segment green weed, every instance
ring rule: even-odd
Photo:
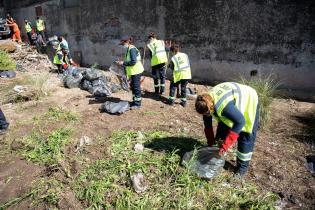
[[[34,132],[30,135],[26,136],[23,140],[24,144],[25,144],[25,148],[23,152],[23,156],[25,156],[27,160],[35,162],[49,165],[53,165],[57,164],[59,160],[63,158],[64,154],[63,153],[64,147],[68,144],[71,133],[72,130],[61,128],[51,132],[46,138],[43,132]]]
[[[241,83],[242,83],[251,87],[255,89],[258,95],[259,99],[260,113],[259,126],[262,130],[268,126],[270,119],[270,106],[272,102],[275,95],[276,88],[280,85],[279,84],[275,79],[274,80],[272,75],[270,75],[266,77],[255,77],[253,78],[248,80],[243,77],[241,77]]]
[[[74,122],[78,122],[80,119],[80,115],[77,113],[67,110],[64,109],[59,107],[50,107],[48,111],[44,114],[44,118],[47,120],[52,121],[59,121]]]
[[[3,70],[15,70],[16,68],[16,62],[12,59],[9,57],[7,53],[1,50],[0,51],[0,71]]]
[[[110,157],[98,160],[93,164],[85,168],[74,181],[73,188],[78,199],[82,201],[88,209],[196,209],[273,209],[273,204],[277,198],[272,194],[262,194],[250,183],[240,186],[225,181],[231,178],[229,174],[224,174],[210,181],[203,180],[197,177],[189,171],[189,168],[184,168],[180,166],[181,154],[201,145],[197,140],[184,136],[175,136],[165,132],[154,131],[145,133],[143,139],[139,139],[137,132],[117,132],[112,135],[110,139],[111,147],[108,147],[108,153]],[[137,171],[141,171],[144,175],[145,179],[145,183],[148,187],[144,193],[138,194],[134,192],[130,178],[132,174]],[[145,150],[141,153],[137,153],[133,150],[133,146],[138,142],[142,142],[145,146]],[[169,145],[172,140],[174,140],[173,144]],[[181,138],[183,143],[178,142]]]

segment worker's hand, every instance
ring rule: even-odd
[[[117,65],[118,65],[122,66],[124,62],[122,61],[115,61]]]
[[[165,40],[165,46],[166,48],[170,48],[171,46],[171,41],[169,40]]]
[[[228,134],[223,143],[220,149],[219,153],[220,155],[224,155],[226,151],[230,148],[236,143],[239,136],[239,134],[231,130],[229,130]]]
[[[62,64],[64,70],[67,70],[68,69],[68,65],[66,64]]]

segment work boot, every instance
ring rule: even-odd
[[[181,106],[186,107],[187,103],[185,101],[181,101],[180,104]]]
[[[175,102],[174,101],[174,100],[169,99],[167,102],[168,105],[173,106]]]
[[[159,91],[159,87],[155,87],[155,94],[157,94],[158,96],[160,89]]]

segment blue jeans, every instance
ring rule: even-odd
[[[133,101],[131,105],[132,106],[141,106],[141,75],[143,74],[139,73],[141,74],[132,75],[131,78],[131,88],[133,96]]]
[[[242,132],[240,133],[238,138],[237,153],[237,171],[241,174],[245,174],[247,171],[249,166],[250,160],[246,160],[246,161],[240,159],[240,155],[238,154],[243,154],[247,155],[252,153],[254,148],[258,126],[259,120],[259,105],[257,105],[257,107],[255,119],[253,127],[252,133]],[[221,139],[225,139],[227,134],[230,129],[230,128],[223,123],[219,121],[216,133],[216,140]]]
[[[182,103],[186,103],[187,99],[186,98],[186,91],[189,80],[185,79],[183,79],[175,83],[172,81],[170,85],[170,92],[169,99],[170,101],[174,101],[175,99],[175,92],[176,90],[179,86],[180,84],[181,92],[180,90],[181,94],[181,99]]]
[[[160,94],[164,93],[165,89],[165,85],[166,71],[166,65],[163,66],[158,68],[152,68],[152,74],[154,81],[155,94],[156,93],[160,93]]]
[[[9,125],[9,123],[7,122],[5,117],[4,114],[0,108],[0,129],[7,129]]]

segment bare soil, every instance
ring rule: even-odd
[[[99,108],[106,99],[97,100],[88,93],[79,89],[65,89],[55,74],[50,73],[48,83],[52,94],[38,101],[15,104],[7,104],[1,107],[11,125],[11,129],[7,135],[0,137],[0,151],[9,151],[1,153],[0,170],[0,203],[2,204],[14,198],[22,196],[29,189],[36,178],[48,176],[44,166],[39,166],[25,160],[13,151],[22,146],[15,143],[14,139],[19,138],[31,132],[32,128],[26,123],[19,123],[23,120],[27,121],[46,112],[48,108],[58,106],[79,113],[82,121],[77,125],[75,136],[65,154],[70,156],[74,154],[75,146],[82,135],[88,136],[95,141],[101,137],[108,137],[113,131],[124,130],[146,131],[151,130],[163,130],[177,133],[181,132],[195,137],[204,138],[202,118],[194,110],[194,102],[190,100],[187,107],[183,108],[178,104],[171,106],[164,104],[167,94],[162,97],[153,95],[153,82],[151,78],[147,77],[144,84],[143,101],[141,110],[130,111],[119,116],[100,113]],[[266,130],[258,132],[254,155],[247,179],[254,181],[261,190],[277,193],[286,204],[286,208],[299,209],[315,209],[315,178],[305,168],[305,156],[314,154],[315,104],[297,101],[290,99],[275,99],[272,104],[271,125]],[[59,203],[59,209],[81,209],[80,203],[75,198],[74,194],[68,188]],[[92,161],[101,157],[107,142],[98,142],[87,149],[87,155]],[[118,101],[131,99],[131,93],[121,91],[106,100]],[[30,209],[30,200],[25,200],[19,204],[15,205],[10,209]],[[80,172],[79,163],[71,162],[71,170],[74,175]],[[191,88],[196,88],[200,94],[208,89],[204,86],[189,84]],[[6,141],[10,141],[10,148],[7,147]],[[20,72],[17,76],[23,76]]]

